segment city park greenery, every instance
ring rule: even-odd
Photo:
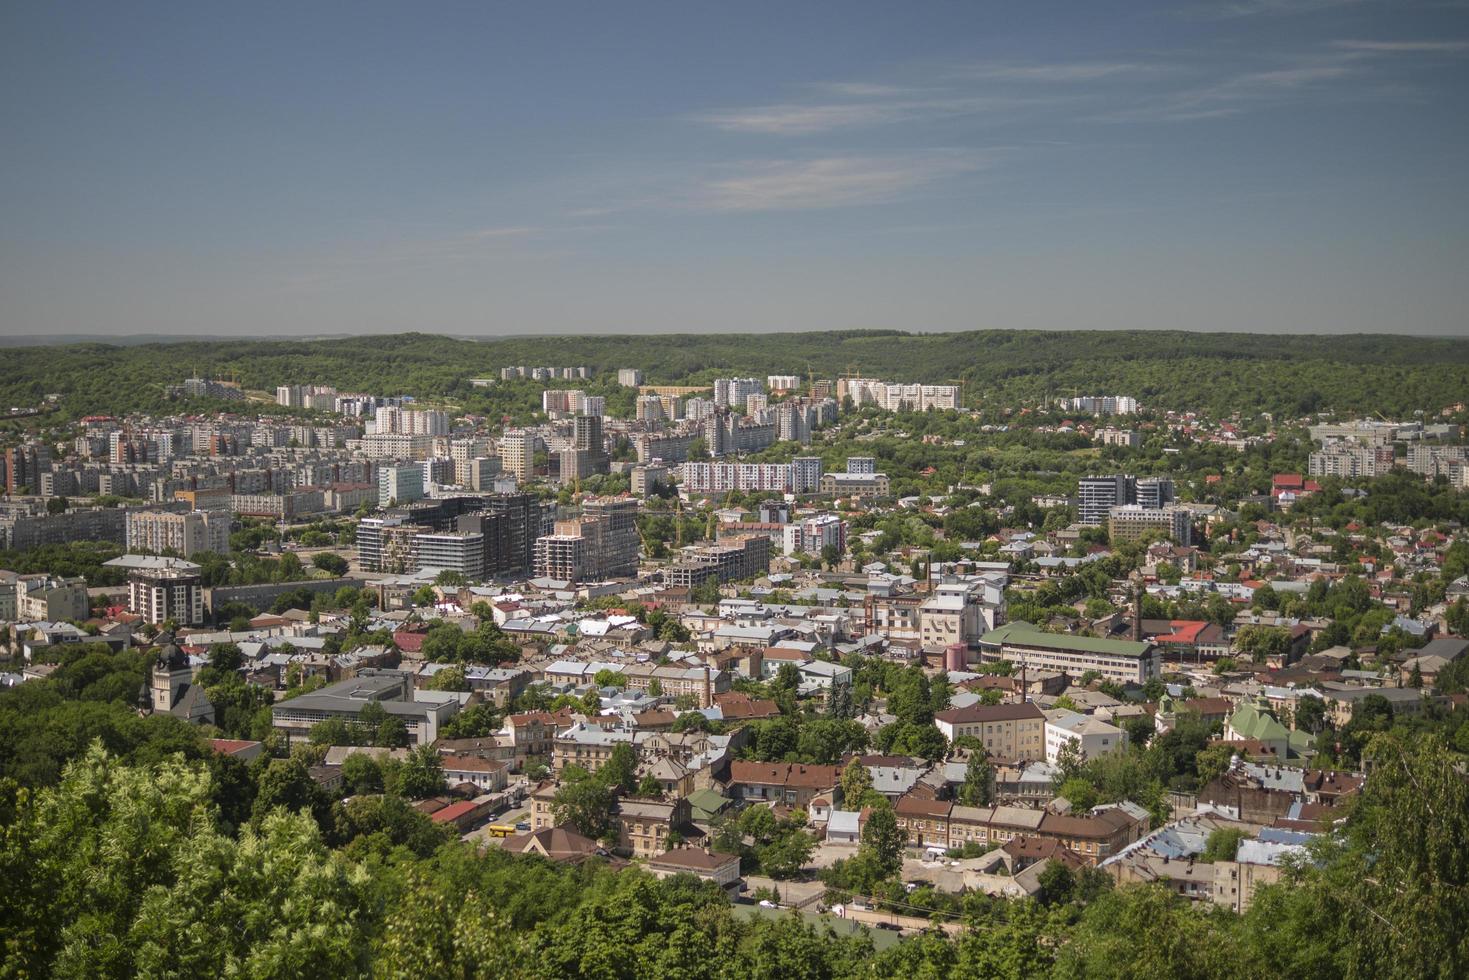
[[[1262,411],[1299,416],[1315,411],[1406,413],[1423,405],[1455,403],[1469,387],[1469,345],[1460,340],[1384,336],[1273,336],[1163,332],[981,331],[923,334],[877,330],[746,335],[620,336],[552,336],[474,340],[424,334],[296,340],[219,340],[121,345],[90,343],[9,349],[0,383],[0,401],[21,406],[42,405],[49,394],[60,395],[52,414],[61,418],[167,410],[166,386],[179,382],[180,365],[269,394],[281,384],[330,384],[344,391],[415,395],[487,416],[527,417],[539,408],[540,382],[498,380],[503,366],[588,366],[595,377],[554,383],[609,396],[609,409],[631,407],[631,392],[611,385],[612,373],[622,367],[641,367],[649,383],[699,385],[729,375],[797,374],[829,378],[851,372],[898,381],[938,383],[964,380],[967,404],[1033,405],[1070,394],[1129,394],[1151,407],[1206,410],[1218,416]],[[474,378],[491,379],[488,388],[471,385]],[[240,402],[219,402],[217,408],[239,409]]]

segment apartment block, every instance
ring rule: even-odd
[[[684,549],[678,561],[665,572],[665,581],[672,587],[695,587],[711,579],[723,583],[752,579],[768,573],[771,550],[771,539],[762,533],[723,539],[717,544],[700,546]]]
[[[133,511],[126,515],[126,546],[129,551],[159,554],[170,551],[187,559],[203,550],[228,555],[231,518],[227,511],[176,513],[160,511]]]
[[[935,724],[950,742],[965,736],[978,739],[992,758],[1008,761],[1036,761],[1045,759],[1045,714],[1037,705],[1028,702],[1019,704],[977,705],[940,712],[934,715]]]

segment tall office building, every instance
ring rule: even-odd
[[[1106,523],[1111,507],[1135,503],[1135,483],[1132,477],[1123,475],[1083,477],[1078,483],[1078,519],[1082,524],[1101,525]]]
[[[529,574],[534,564],[536,540],[548,531],[550,509],[532,494],[517,493],[486,496],[481,511],[458,518],[457,529],[484,531],[486,552],[485,577]]]

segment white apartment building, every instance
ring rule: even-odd
[[[793,464],[696,462],[682,464],[680,470],[683,490],[688,493],[723,493],[735,490],[746,491],[793,492]]]
[[[1082,759],[1090,759],[1126,747],[1127,735],[1123,730],[1100,719],[1062,708],[1046,711],[1045,733],[1046,751],[1046,762],[1056,765],[1064,745],[1074,744]]]
[[[126,569],[128,573],[129,611],[142,617],[145,622],[156,624],[171,620],[182,626],[201,624],[205,617],[204,599],[199,565],[178,558],[134,555],[125,555],[107,562],[108,566]]]
[[[231,520],[228,512],[215,512],[196,511],[185,513],[154,511],[130,511],[126,517],[126,546],[128,551],[160,554],[169,550],[186,559],[203,550],[228,555]]]
[[[836,514],[821,514],[789,523],[782,528],[783,550],[786,555],[801,553],[818,556],[827,546],[833,546],[845,553],[847,541],[847,524]]]

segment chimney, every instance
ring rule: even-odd
[[[1145,593],[1144,587],[1140,581],[1136,588],[1134,612],[1132,627],[1132,640],[1139,642],[1143,641],[1143,600]]]

